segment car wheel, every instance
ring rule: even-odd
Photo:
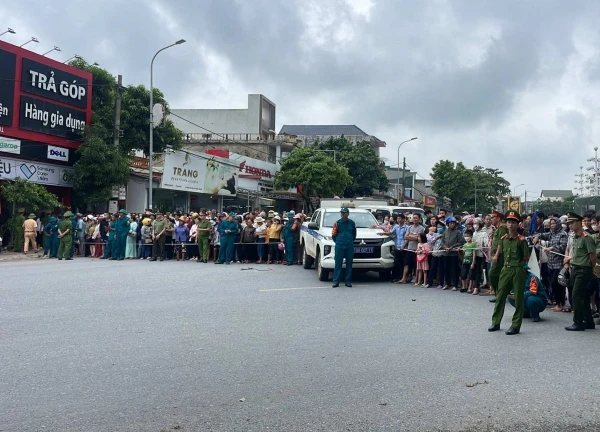
[[[311,269],[313,265],[314,261],[314,259],[306,253],[306,246],[304,246],[303,255],[303,268],[306,269]]]
[[[316,264],[318,276],[319,281],[327,281],[329,277],[329,270],[325,269],[323,269],[321,261],[320,251],[317,251],[316,258]]]

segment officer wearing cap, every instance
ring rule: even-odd
[[[111,260],[124,260],[125,256],[125,252],[127,240],[127,236],[129,232],[129,228],[130,222],[125,209],[121,209],[118,213],[117,219],[115,221],[115,236],[113,240],[113,255]]]
[[[290,266],[294,263],[295,248],[296,234],[299,229],[298,221],[294,218],[295,214],[291,212],[287,212],[287,221],[284,226],[282,235],[285,246],[285,257],[287,265]]]
[[[23,224],[25,220],[24,214],[25,210],[24,208],[18,208],[17,213],[13,219],[14,226],[14,230],[13,235],[14,233],[13,242],[14,252],[22,252],[24,245],[24,233]]]
[[[491,256],[495,255],[501,238],[508,233],[508,230],[502,222],[504,215],[498,211],[494,211],[492,214],[492,224],[495,229],[492,237]],[[489,280],[488,282],[494,292],[489,292],[492,294],[496,293],[498,288],[500,275],[504,260],[502,254],[500,254],[496,263],[498,264],[492,263],[489,273]],[[494,303],[497,299],[491,299],[490,302]]]
[[[494,265],[502,266],[496,296],[496,303],[494,309],[492,320],[492,326],[487,330],[491,332],[499,330],[503,316],[506,302],[508,295],[514,291],[515,312],[513,316],[512,325],[506,333],[508,335],[514,335],[519,334],[524,312],[524,291],[526,272],[524,265],[528,263],[530,255],[529,247],[525,237],[519,235],[517,231],[520,220],[520,215],[515,211],[509,211],[506,215],[508,233],[502,236],[498,244],[493,260]],[[502,255],[503,262],[498,261]]]
[[[355,223],[349,217],[349,209],[345,207],[340,209],[341,219],[334,223],[332,231],[332,237],[335,244],[334,253],[335,265],[333,279],[333,288],[338,287],[339,285],[344,258],[346,261],[346,270],[345,285],[352,288],[352,267],[354,251],[354,243],[357,233]]]
[[[63,216],[63,220],[59,223],[58,228],[58,236],[60,243],[58,251],[58,260],[62,260],[64,258],[67,260],[72,260],[70,253],[72,245],[72,224],[70,219],[73,214],[71,211],[66,211]]]
[[[571,284],[573,287],[573,305],[574,309],[573,322],[572,326],[564,327],[568,331],[582,331],[595,328],[590,307],[590,299],[591,291],[589,288],[590,282],[597,259],[595,241],[587,232],[583,230],[582,223],[583,218],[574,212],[569,212],[567,221],[573,233],[573,244],[571,248],[571,257],[565,257],[564,264],[571,267]]]

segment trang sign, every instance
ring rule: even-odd
[[[22,63],[21,84],[21,91],[61,102],[67,104],[83,108],[87,108],[88,89],[89,83],[87,79],[62,71],[23,57]]]

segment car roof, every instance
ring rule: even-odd
[[[329,212],[336,212],[340,213],[341,207],[326,207],[324,208],[319,208],[318,210]],[[365,213],[363,212],[371,213],[365,208],[349,208],[350,213],[355,212],[360,212]]]

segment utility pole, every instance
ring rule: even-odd
[[[118,75],[118,80],[116,89],[115,102],[115,112],[114,129],[113,134],[115,148],[119,146],[120,130],[121,105],[123,88],[122,83],[122,75]]]
[[[402,182],[401,201],[403,204],[405,201],[405,187],[406,171],[406,167],[405,156],[403,159],[403,165]]]
[[[524,196],[524,200],[525,202],[524,201],[525,214],[527,214],[527,192],[525,189]]]

